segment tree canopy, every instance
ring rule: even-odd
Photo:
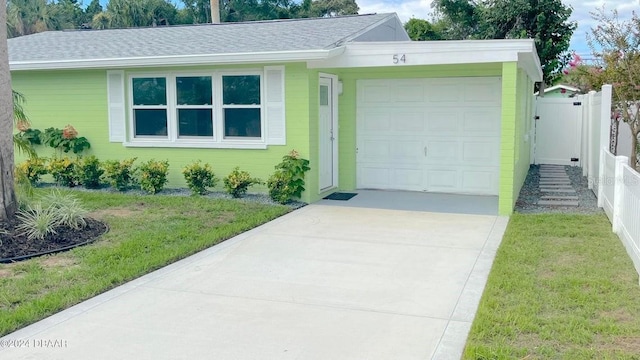
[[[445,39],[444,30],[442,21],[432,23],[426,20],[422,19],[412,18],[404,26],[410,38],[415,41],[441,40]]]
[[[591,89],[599,89],[604,84],[612,84],[612,104],[614,112],[614,118],[628,123],[632,133],[632,147],[636,154],[635,159],[630,159],[631,165],[640,172],[640,150],[638,144],[638,138],[640,134],[640,17],[634,12],[629,20],[621,20],[615,10],[609,13],[602,8],[591,14],[597,24],[588,36],[588,42],[595,60],[594,64],[586,65],[582,64],[579,58],[574,58],[566,72],[570,79],[576,79],[577,85],[584,85]]]
[[[568,62],[570,57],[568,50],[571,37],[577,26],[574,22],[568,20],[572,12],[572,8],[563,4],[560,0],[433,0],[436,11],[436,19],[431,23],[426,24],[415,21],[407,23],[407,29],[413,40],[420,40],[427,39],[431,40],[444,39],[452,40],[471,39],[504,39],[531,38],[535,40],[536,48],[542,63],[545,83],[550,84],[561,75],[562,70]]]
[[[78,0],[8,0],[7,9],[7,28],[9,37],[21,36],[49,30],[88,28],[96,29],[206,23],[211,22],[210,0],[182,0],[179,7],[170,0],[109,0],[103,9],[99,0],[93,0],[83,9]],[[333,16],[357,14],[359,9],[354,0],[220,0],[220,21],[227,22]]]

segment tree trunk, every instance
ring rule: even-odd
[[[0,221],[5,221],[13,217],[17,208],[17,204],[14,189],[14,159],[13,130],[13,101],[11,87],[11,80],[8,61],[7,36],[6,13],[6,0],[0,0]]]
[[[219,0],[210,0],[211,19],[211,23],[220,23],[220,5]]]

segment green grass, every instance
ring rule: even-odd
[[[151,196],[135,196],[118,194],[74,192],[94,215],[107,223],[111,230],[93,244],[67,252],[13,264],[0,264],[0,335],[4,335],[140,276],[202,250],[284,214],[290,210],[286,207],[229,200],[217,200],[195,197]]]
[[[560,215],[556,214],[530,215],[515,214],[511,219],[501,246],[498,252],[469,337],[463,359],[640,359],[640,291],[637,274],[619,239],[611,231],[611,226],[605,215]]]

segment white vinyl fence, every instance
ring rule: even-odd
[[[600,179],[600,149],[605,146],[608,146],[610,139],[611,98],[612,94],[612,89],[611,85],[605,85],[600,92],[591,91],[583,97],[583,125],[582,142],[583,174],[589,181],[589,186],[597,195],[599,182],[595,180]]]
[[[599,185],[597,193],[599,207],[602,207],[612,223],[613,230],[620,238],[634,264],[636,270],[640,275],[640,174],[630,167],[628,156],[613,156],[607,147],[601,147],[600,171],[602,175],[599,179]]]

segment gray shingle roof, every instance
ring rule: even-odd
[[[59,61],[148,57],[243,53],[330,49],[395,16],[395,14],[373,14],[331,18],[284,20],[160,27],[98,30],[50,31],[8,40],[10,62],[39,61]]]

